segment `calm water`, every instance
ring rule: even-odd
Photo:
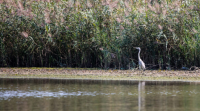
[[[82,80],[48,79],[0,79],[0,111],[37,111],[41,110],[48,111],[189,111],[200,111],[200,83],[184,82],[167,82],[145,81],[122,81],[94,80]]]

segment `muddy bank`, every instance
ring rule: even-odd
[[[134,70],[110,70],[90,69],[85,69],[67,68],[0,68],[0,78],[54,78],[73,79],[102,79],[125,80],[174,80],[172,81],[181,80],[188,81],[186,80],[196,81],[200,81],[200,71],[196,70],[197,71],[184,71],[178,70],[174,71],[174,70],[169,71],[165,70],[148,70],[144,71]]]

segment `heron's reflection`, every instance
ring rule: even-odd
[[[145,103],[145,82],[143,81],[139,81],[138,86],[138,111],[144,111]]]

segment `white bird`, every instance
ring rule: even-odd
[[[145,63],[141,60],[140,55],[140,51],[141,51],[140,47],[133,47],[139,50],[138,55],[138,59],[139,69],[142,70],[140,69],[145,70]]]

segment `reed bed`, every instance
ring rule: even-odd
[[[142,48],[141,57],[148,67],[159,66],[160,69],[164,67],[168,69],[174,68],[175,69],[183,67],[198,66],[200,65],[200,36],[200,0],[113,0],[30,0],[0,0],[0,66],[5,67],[89,67],[94,67],[108,69],[108,68],[121,69],[131,69],[137,67],[137,51],[133,47],[138,46]]]

